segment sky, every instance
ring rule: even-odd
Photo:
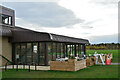
[[[99,43],[107,43],[118,42],[118,0],[51,0],[38,0],[37,2],[28,0],[25,2],[24,2],[21,0],[21,2],[14,1],[14,0],[10,2],[6,0],[6,2],[2,2],[2,5],[15,10],[15,14],[16,18],[15,17],[16,22],[16,26],[19,26],[25,28],[30,29],[41,32],[47,32],[57,34],[74,37],[79,38],[88,39],[92,44]]]

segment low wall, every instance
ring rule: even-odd
[[[65,71],[76,71],[82,69],[86,67],[86,60],[82,60],[78,61],[75,59],[70,59],[67,61],[50,61],[50,70],[54,70]]]

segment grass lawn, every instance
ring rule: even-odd
[[[34,71],[28,72],[28,70],[21,70],[17,71],[15,70],[11,70],[3,71],[3,78],[118,78],[118,65],[111,65],[107,66],[109,65],[101,66],[96,65],[94,66],[93,66],[80,70],[76,72],[72,72],[58,71]]]
[[[86,52],[87,55],[92,54],[96,53],[94,52],[97,51],[98,54],[102,53],[105,54],[112,53],[113,55],[112,63],[118,63],[118,52],[120,54],[118,50],[88,50]]]
[[[14,69],[13,71],[13,69],[1,72],[3,73],[2,76],[4,78],[118,78],[118,65],[107,65],[101,66],[103,65],[99,66],[101,65],[96,65],[94,66],[88,67],[84,69],[80,70],[76,72],[72,72],[60,71],[34,71],[34,70],[30,72],[27,71],[29,70],[21,70],[17,71]],[[92,50],[87,50],[87,55],[90,54],[94,54],[95,52],[96,51],[100,54],[100,53],[107,54],[109,53],[113,53],[113,58],[112,62],[114,63],[118,63],[118,50]],[[120,68],[120,65],[119,66]]]

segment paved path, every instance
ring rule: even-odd
[[[111,65],[120,65],[120,63],[111,63]]]
[[[111,63],[111,65],[120,65],[120,63]],[[102,65],[102,63],[98,63],[98,65]]]
[[[37,66],[37,70],[50,70],[50,66]],[[12,65],[8,65],[7,68],[8,69],[13,69],[13,66]],[[20,69],[24,69],[23,66],[24,65],[19,65],[18,68]],[[1,69],[5,69],[5,66],[1,66],[3,67],[0,66],[0,72],[3,70]],[[32,70],[35,70],[35,66],[30,66],[31,71]],[[111,63],[111,65],[120,65],[120,63]],[[29,66],[27,65],[25,65],[25,69],[29,69]],[[16,69],[17,65],[14,65],[14,69]],[[100,65],[102,65],[102,63],[97,64]]]
[[[36,66],[37,70],[50,70],[50,66]],[[7,68],[8,69],[13,69],[13,66],[12,65],[8,65]],[[23,66],[24,65],[18,65],[19,70],[20,69],[24,69]],[[32,70],[35,70],[35,66],[30,66],[31,71]],[[25,69],[29,69],[29,66],[27,65],[25,65]],[[5,66],[1,66],[3,67],[0,67],[0,71],[2,69],[5,69]],[[14,65],[14,69],[16,69],[17,65]]]

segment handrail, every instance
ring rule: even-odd
[[[4,56],[0,54],[0,56],[8,62],[12,64],[13,64],[13,62],[9,60]]]
[[[8,63],[9,63],[11,62],[6,62],[5,66],[5,70],[6,72],[7,68]],[[12,67],[14,70],[14,63],[13,65],[12,63],[13,67]]]

